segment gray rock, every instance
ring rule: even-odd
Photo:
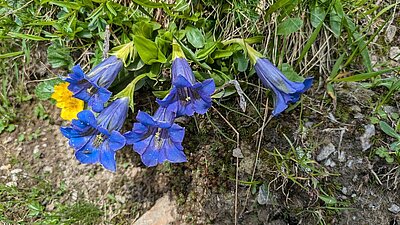
[[[347,195],[348,194],[348,190],[347,187],[343,187],[341,191],[344,195]]]
[[[400,211],[400,207],[396,204],[393,203],[390,207],[391,208],[388,208],[389,211],[395,214],[399,213]]]
[[[170,201],[168,195],[164,195],[162,198],[158,199],[154,206],[148,211],[139,218],[134,224],[135,225],[150,225],[148,224],[157,225],[165,225],[170,224],[175,222],[176,212],[176,205],[175,203]]]
[[[324,165],[327,166],[332,167],[332,168],[336,166],[336,164],[332,159],[329,158],[325,161]]]
[[[338,161],[341,162],[345,162],[346,158],[345,156],[345,152],[344,151],[340,151],[338,154]]]
[[[396,35],[397,27],[393,25],[389,25],[386,30],[385,37],[385,39],[387,43],[391,43],[394,39],[395,35]]]
[[[390,58],[396,61],[400,61],[400,48],[396,46],[395,47],[391,47],[389,53],[389,58]]]
[[[364,126],[365,128],[365,132],[360,138],[362,149],[364,151],[365,151],[370,148],[372,144],[370,142],[370,138],[374,136],[375,134],[375,128],[373,124],[369,124]]]
[[[240,148],[235,148],[234,150],[233,148],[233,153],[232,153],[234,157],[240,158],[244,158],[244,157]]]
[[[21,170],[23,169],[13,169],[15,170],[11,170],[10,173],[13,174],[17,174],[23,171]]]
[[[270,193],[267,187],[264,184],[259,187],[259,191],[257,197],[257,201],[260,205],[264,205],[269,203],[270,201]]]
[[[336,150],[334,145],[331,143],[329,143],[329,144],[322,148],[322,149],[318,155],[316,159],[318,161],[322,161],[326,159]]]

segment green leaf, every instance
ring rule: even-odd
[[[287,63],[283,63],[281,66],[281,70],[284,75],[290,80],[296,82],[303,82],[305,79],[299,75],[298,74],[298,73],[294,71],[293,67],[289,64]]]
[[[342,81],[349,82],[355,82],[367,79],[372,78],[379,75],[393,71],[398,70],[400,70],[400,67],[396,67],[396,68],[383,69],[383,70],[371,72],[359,74],[343,78],[337,78],[332,81],[337,82],[344,82]]]
[[[243,72],[247,70],[249,62],[249,61],[242,52],[236,52],[234,55],[233,59],[235,63],[236,65],[237,63],[237,68],[239,72]]]
[[[388,124],[384,121],[380,121],[379,124],[382,131],[388,135],[394,138],[400,139],[400,135]]]
[[[203,48],[204,46],[205,39],[201,31],[197,28],[191,26],[187,26],[185,29],[186,33],[186,38],[187,36],[188,41],[193,47],[198,48]]]
[[[338,38],[340,36],[341,32],[342,19],[332,7],[330,14],[330,27],[334,35]]]
[[[160,50],[154,42],[142,36],[135,35],[134,38],[134,45],[140,57],[143,61],[145,63],[151,65],[151,64],[156,62],[165,63],[167,60]]]
[[[207,42],[205,47],[196,53],[196,56],[199,61],[205,60],[206,58],[216,50],[217,44],[216,42]]]
[[[209,66],[205,63],[201,63],[194,53],[191,50],[191,49],[184,45],[181,41],[177,39],[177,41],[179,44],[181,48],[185,54],[186,57],[192,60],[203,68],[207,70],[211,70],[211,67]]]
[[[311,24],[314,28],[318,27],[319,24],[324,21],[325,16],[325,12],[324,8],[323,8],[319,6],[315,6],[315,7],[311,9],[311,14],[310,21],[311,19]]]
[[[337,75],[339,71],[340,67],[343,62],[345,55],[345,53],[343,53],[336,61],[332,69],[330,76],[329,75],[328,81],[330,81],[336,78]]]
[[[64,67],[71,68],[73,65],[73,59],[70,55],[70,53],[69,49],[63,46],[57,42],[55,42],[50,46],[48,47],[47,52],[47,59],[49,63],[53,68],[57,68]]]
[[[165,8],[170,7],[175,5],[173,4],[168,4],[161,2],[155,2],[148,0],[134,0],[132,1],[139,5],[149,8]]]
[[[129,98],[129,105],[133,113],[134,111],[134,93],[136,88],[136,84],[144,78],[147,77],[152,78],[154,75],[150,73],[144,73],[146,74],[142,74],[136,77],[127,85],[125,89],[122,90],[122,91],[115,95],[114,99],[118,98],[127,97]]]
[[[13,52],[2,54],[0,54],[0,59],[8,58],[18,56],[24,54],[24,53],[23,51],[19,51],[17,52]]]
[[[332,205],[337,204],[337,202],[336,198],[335,198],[331,196],[323,195],[319,195],[318,197],[328,205]]]
[[[228,49],[224,50],[217,50],[214,52],[213,59],[225,58],[229,57],[233,55],[233,51],[229,50],[231,49]]]
[[[272,6],[270,6],[265,14],[265,18],[266,17],[268,16],[277,10],[280,9],[284,8],[285,6],[292,3],[294,1],[292,0],[278,0],[280,1],[276,1]]]
[[[54,91],[54,87],[55,85],[60,83],[63,82],[61,79],[57,78],[58,79],[55,79],[44,81],[38,84],[35,89],[35,94],[38,99],[42,100],[46,100],[50,99],[51,96]]]
[[[9,34],[11,37],[18,38],[27,39],[37,41],[45,41],[50,39],[48,39],[40,36],[28,34],[17,33],[15,32],[9,32]]]
[[[299,30],[303,25],[303,20],[298,17],[296,18],[289,18],[284,21],[278,25],[277,30],[277,34],[280,35],[287,35],[295,32]]]
[[[58,1],[50,0],[48,1],[43,1],[45,2],[49,2],[49,4],[53,4],[58,6],[68,8],[68,9],[79,10],[82,6],[82,5],[76,2],[70,1],[65,2],[61,1]],[[43,4],[43,2],[40,3]]]
[[[171,9],[174,11],[179,12],[187,10],[190,6],[188,2],[185,0],[177,0],[176,3],[176,5]]]
[[[5,130],[10,133],[14,131],[16,128],[17,127],[13,124],[8,124],[7,128]],[[1,134],[1,130],[0,132]]]

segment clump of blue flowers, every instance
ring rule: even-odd
[[[126,87],[130,90],[125,89],[116,95],[111,103],[104,107],[113,95],[108,89],[122,69],[124,64],[118,57],[112,56],[104,60],[87,74],[84,73],[79,65],[74,66],[70,75],[64,80],[69,82],[68,89],[72,92],[74,97],[85,101],[91,110],[87,109],[78,113],[70,126],[61,127],[62,134],[69,139],[69,144],[75,151],[75,155],[78,161],[85,164],[99,163],[108,170],[115,172],[116,166],[115,153],[126,145],[131,145],[133,150],[140,155],[143,163],[149,167],[161,164],[167,161],[171,163],[179,163],[187,161],[182,144],[186,130],[174,122],[175,118],[181,116],[192,116],[196,113],[203,114],[211,107],[211,96],[215,90],[215,85],[213,79],[208,79],[202,82],[197,82],[188,62],[179,46],[174,46],[172,68],[172,87],[170,92],[163,100],[157,100],[159,106],[153,116],[140,110],[135,119],[139,122],[133,124],[133,129],[122,135],[120,132],[128,113],[128,109],[132,100],[131,94],[134,90],[135,79]]]
[[[122,91],[114,95],[109,89],[120,72],[126,64],[126,60],[131,58],[135,51],[133,42],[120,46],[114,54],[103,61],[86,74],[79,65],[74,66],[70,75],[65,79],[63,93],[56,93],[54,98],[64,101],[68,97],[72,96],[84,101],[86,109],[82,110],[82,106],[74,111],[73,119],[70,125],[61,127],[62,134],[69,139],[69,144],[74,150],[76,159],[83,164],[100,164],[105,168],[111,171],[116,172],[116,152],[127,145],[135,152],[139,154],[144,165],[150,167],[166,162],[175,163],[180,163],[188,161],[182,145],[185,134],[185,128],[175,123],[175,119],[182,116],[192,116],[196,114],[205,114],[212,105],[212,96],[216,89],[214,79],[197,80],[179,44],[173,38],[172,46],[171,87],[169,93],[162,98],[156,100],[158,105],[157,110],[153,114],[142,111],[138,111],[132,130],[122,133],[122,129],[128,114],[128,109],[134,107],[133,94],[137,83],[144,77],[148,77],[154,80],[155,76],[149,77],[152,72],[136,75]],[[268,60],[242,40],[233,40],[229,43],[238,43],[246,50],[256,72],[264,85],[273,91],[274,105],[273,116],[278,116],[292,103],[299,101],[301,94],[308,90],[312,84],[312,78],[307,78],[300,82],[291,81],[276,67]],[[65,112],[74,107],[63,107]],[[147,59],[145,63],[150,63],[154,61]],[[70,92],[65,95],[65,91]]]

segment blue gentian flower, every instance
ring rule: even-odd
[[[313,78],[307,78],[302,82],[296,82],[288,80],[285,75],[266,58],[256,58],[255,68],[256,72],[259,77],[264,85],[272,90],[275,94],[274,99],[274,109],[272,113],[273,116],[276,116],[283,112],[288,106],[289,103],[293,103],[297,102],[300,98],[301,94],[309,89],[312,85]]]
[[[104,105],[110,98],[112,93],[107,89],[112,83],[115,79],[117,75],[123,67],[122,61],[115,56],[111,56],[103,61],[92,69],[88,74],[85,74],[79,65],[74,66],[72,69],[72,73],[65,80],[70,83],[68,89],[72,92],[74,97],[82,100],[88,103],[92,110],[96,112],[100,112],[104,109]]]
[[[151,116],[145,112],[139,111],[136,118],[139,123],[134,123],[133,130],[124,134],[128,145],[133,145],[133,150],[137,152],[141,157],[143,163],[148,167],[155,166],[164,162],[167,161],[174,163],[185,162],[187,161],[186,157],[183,151],[182,143],[185,132],[184,128],[174,123],[175,113],[170,111],[163,107],[159,107],[154,116]]]
[[[175,109],[176,115],[177,117],[185,115],[192,116],[195,112],[201,114],[206,113],[211,106],[211,96],[215,90],[215,84],[213,79],[207,79],[201,83],[197,82],[191,69],[188,63],[185,58],[175,58],[172,64],[172,83],[173,87],[169,94],[162,100],[157,100],[160,106],[166,107],[170,110]]]
[[[115,152],[120,149],[125,145],[126,141],[123,135],[121,135],[119,131],[122,127],[127,115],[128,109],[128,98],[125,97],[115,100],[96,117],[90,110],[84,110],[77,114],[78,120],[72,120],[72,125],[68,127],[61,127],[62,134],[69,139],[69,145],[75,149],[75,156],[81,163],[88,164],[93,164],[98,162],[104,166],[108,170],[115,172],[116,170]]]

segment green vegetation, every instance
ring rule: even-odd
[[[18,223],[41,224],[97,224],[103,213],[99,208],[91,203],[80,200],[74,203],[67,204],[63,203],[62,197],[67,191],[62,184],[59,188],[55,188],[45,180],[37,179],[37,183],[32,188],[28,187],[21,187],[9,186],[2,184],[0,186],[0,221],[4,223]]]
[[[285,195],[297,188],[304,193],[312,193],[313,202],[306,210],[297,209],[296,215],[311,215],[319,224],[327,224],[334,213],[350,207],[351,199],[346,201],[338,198],[340,187],[331,183],[326,178],[335,178],[341,174],[329,171],[313,158],[322,141],[315,138],[313,143],[299,141],[306,132],[305,124],[311,112],[317,112],[340,126],[348,126],[353,118],[347,102],[337,104],[342,100],[338,93],[354,82],[360,87],[379,92],[379,97],[366,96],[371,98],[363,113],[380,132],[376,138],[369,159],[379,158],[389,166],[400,164],[400,120],[398,112],[388,112],[383,107],[395,104],[400,90],[399,67],[391,65],[389,60],[375,61],[370,56],[381,57],[389,51],[388,44],[383,40],[387,26],[393,22],[398,4],[383,2],[379,5],[367,0],[322,0],[300,1],[278,0],[274,1],[244,0],[221,1],[211,0],[176,0],[174,4],[148,0],[119,1],[105,0],[20,0],[16,1],[0,0],[0,135],[12,133],[21,120],[20,105],[35,101],[34,116],[43,121],[50,116],[40,100],[48,100],[58,79],[57,75],[65,75],[75,63],[87,68],[100,62],[104,54],[123,49],[127,64],[126,69],[111,88],[116,92],[120,91],[129,83],[151,100],[165,96],[168,91],[169,67],[172,39],[176,38],[196,71],[196,78],[201,81],[208,78],[213,78],[217,86],[213,109],[204,117],[196,117],[188,127],[189,132],[201,134],[186,145],[194,152],[212,129],[218,142],[212,144],[203,168],[188,168],[235,181],[229,149],[257,139],[258,148],[252,148],[252,153],[258,153],[256,162],[268,168],[268,172],[259,176],[255,175],[240,178],[239,185],[249,188],[252,194],[263,193],[267,195],[281,189]],[[82,224],[99,222],[103,212],[95,205],[84,201],[64,204],[59,200],[67,190],[56,188],[41,180],[30,189],[0,185],[0,221],[5,223],[20,222],[43,224]],[[243,39],[262,53],[281,69],[285,75],[294,79],[309,76],[315,77],[314,90],[319,90],[312,99],[305,97],[300,102],[288,109],[300,111],[298,121],[269,121],[265,104],[270,93],[254,80],[254,69],[246,56],[247,52],[231,39]],[[40,136],[40,129],[30,134],[21,133],[17,138],[19,142],[35,140]],[[275,148],[267,148],[260,144],[269,134],[278,140]],[[231,84],[230,80],[236,80],[244,92],[237,101],[239,91]],[[140,106],[145,98],[136,97],[133,105]],[[323,122],[308,127],[311,135]],[[323,109],[328,108],[327,112],[338,113],[336,122]],[[247,102],[247,110],[244,114],[240,108],[243,102]],[[222,153],[215,150],[225,147],[226,151]],[[299,127],[287,128],[297,122]],[[270,130],[263,135],[264,127]],[[296,137],[285,136],[291,133]]]

